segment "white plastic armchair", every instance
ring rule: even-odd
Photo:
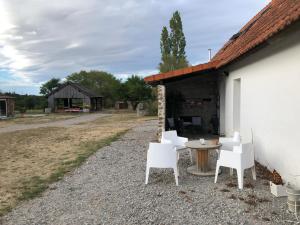
[[[215,183],[217,182],[218,172],[220,167],[227,167],[232,168],[237,170],[238,182],[239,189],[243,189],[243,182],[244,170],[250,168],[251,168],[252,172],[253,179],[256,180],[255,162],[254,159],[254,150],[253,145],[252,143],[248,143],[246,144],[242,144],[239,146],[235,146],[233,147],[233,151],[221,150],[220,153],[219,160],[218,158],[217,163],[215,177]]]
[[[182,137],[177,136],[177,131],[175,130],[171,131],[167,131],[163,132],[162,133],[161,143],[172,143],[176,148],[178,155],[178,159],[179,157],[179,151],[187,149],[187,147],[185,145],[186,142],[188,142],[188,138]],[[192,160],[192,154],[190,149],[189,151],[190,156],[191,162]]]
[[[150,168],[172,168],[174,171],[175,179],[177,187],[178,185],[178,174],[177,159],[177,155],[176,150],[173,144],[149,143],[149,148],[147,154],[146,176],[146,178],[145,184],[148,184],[148,180],[150,171]]]
[[[232,151],[234,146],[239,146],[241,142],[241,138],[240,133],[236,131],[236,133],[235,131],[233,137],[220,137],[219,139],[219,143],[222,144],[222,149],[225,150],[230,150]]]

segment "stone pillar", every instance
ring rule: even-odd
[[[158,107],[158,134],[157,132],[158,141],[160,141],[162,133],[162,131],[165,131],[165,122],[166,104],[166,93],[165,86],[163,85],[158,85],[157,88]]]

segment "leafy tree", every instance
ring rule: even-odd
[[[104,105],[107,107],[112,107],[116,101],[122,98],[120,90],[121,88],[121,81],[115,77],[111,74],[103,71],[81,71],[78,73],[74,73],[67,77],[67,81],[69,81],[81,84],[83,86],[88,88],[92,90],[96,93],[104,97]]]
[[[132,76],[128,78],[124,84],[124,91],[126,94],[126,100],[132,101],[133,107],[135,110],[139,102],[148,100],[152,99],[152,88],[148,85],[145,83],[143,78],[135,75],[132,75]]]
[[[161,51],[161,62],[159,65],[160,72],[167,72],[173,70],[174,70],[172,61],[171,50],[171,43],[167,27],[164,26],[161,35],[160,47]]]
[[[40,94],[45,95],[49,94],[56,88],[60,85],[60,79],[57,78],[53,78],[51,79],[45,83],[40,87]]]
[[[25,100],[25,107],[28,109],[34,109],[34,108],[37,103],[35,96],[30,95],[25,97],[27,97]]]
[[[161,62],[159,65],[160,72],[162,73],[186,67],[188,66],[188,61],[187,61],[185,52],[186,42],[185,37],[183,31],[182,22],[180,14],[177,10],[173,15],[170,21],[170,27],[171,31],[169,35],[168,30],[165,26],[162,30],[160,43],[161,51]]]

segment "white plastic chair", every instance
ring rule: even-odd
[[[236,131],[236,133],[235,131],[233,137],[220,137],[219,139],[219,143],[222,144],[222,149],[224,150],[228,150],[232,151],[234,146],[239,146],[241,143],[241,138],[240,133]]]
[[[148,180],[150,169],[151,168],[172,168],[174,171],[175,179],[177,187],[178,185],[178,174],[177,159],[177,155],[176,150],[173,144],[149,143],[149,148],[147,154],[146,178],[145,184],[148,184]]]
[[[188,142],[188,138],[182,137],[177,136],[177,131],[175,130],[172,131],[166,131],[162,132],[161,144],[162,143],[171,143],[176,147],[177,155],[177,156],[179,160],[179,155],[180,151],[188,149],[187,148],[185,145],[186,142]],[[189,149],[190,157],[191,163],[192,161],[192,156],[191,149]]]
[[[254,150],[253,145],[252,143],[248,143],[246,144],[242,144],[239,146],[235,146],[233,147],[233,151],[223,150],[220,151],[220,156],[217,162],[215,177],[215,183],[217,182],[218,172],[220,167],[227,167],[232,168],[237,170],[238,183],[239,189],[243,189],[243,182],[244,170],[250,168],[251,168],[252,172],[253,179],[256,180],[255,162],[254,159]]]

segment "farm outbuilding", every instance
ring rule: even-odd
[[[300,98],[299,90],[300,76],[299,68],[300,48],[300,1],[273,0],[264,8],[224,45],[209,62],[146,77],[145,82],[158,87],[158,137],[160,138],[163,131],[171,129],[180,131],[181,124],[193,124],[193,117],[197,118],[203,132],[198,137],[205,137],[204,135],[211,132],[229,137],[237,131],[241,134],[243,143],[254,143],[255,159],[272,170],[276,169],[285,181],[300,187],[300,159],[299,150]]]
[[[0,118],[3,117],[9,117],[14,116],[15,100],[15,98],[10,96],[0,96]]]
[[[88,109],[93,112],[102,110],[103,102],[103,97],[95,93],[89,89],[78,84],[70,82],[61,85],[53,91],[47,96],[48,100],[48,108],[51,108],[51,112],[79,112],[85,110],[83,109]]]

